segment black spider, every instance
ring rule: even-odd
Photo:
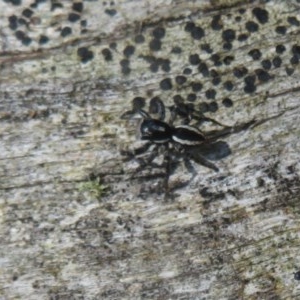
[[[134,105],[133,110],[126,112],[121,118],[126,119],[137,113],[139,113],[142,117],[142,121],[140,125],[139,130],[141,140],[148,141],[143,146],[134,150],[133,152],[123,151],[123,154],[127,156],[127,160],[133,159],[149,150],[152,145],[152,148],[149,155],[146,160],[139,158],[140,167],[137,170],[137,172],[147,166],[157,157],[159,149],[163,147],[164,153],[164,159],[166,170],[165,183],[164,181],[166,195],[168,191],[168,181],[171,170],[171,163],[174,162],[173,158],[180,156],[182,157],[187,168],[194,171],[189,161],[191,159],[217,172],[218,168],[213,164],[205,159],[195,148],[203,144],[210,142],[211,138],[207,139],[203,132],[195,127],[186,124],[174,126],[173,123],[178,115],[182,118],[184,123],[186,123],[186,119],[193,118],[188,111],[184,111],[187,115],[182,115],[183,107],[174,106],[170,107],[171,115],[170,119],[168,123],[164,122],[165,116],[165,107],[162,101],[158,97],[151,99],[149,113],[145,111],[137,105]],[[231,129],[231,127],[225,126],[214,120],[199,114],[197,116],[197,120],[203,119],[203,121],[211,121],[226,128]],[[156,118],[151,117],[150,113],[158,116]]]

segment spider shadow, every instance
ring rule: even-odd
[[[232,152],[227,142],[221,141],[217,141],[208,144],[204,144],[197,146],[191,147],[190,149],[186,149],[184,153],[182,153],[174,159],[174,158],[170,161],[169,174],[165,174],[168,179],[172,174],[174,174],[180,162],[180,158],[183,158],[184,165],[188,172],[192,174],[192,177],[185,181],[178,182],[174,187],[168,189],[169,192],[173,192],[178,189],[182,188],[190,184],[191,181],[195,178],[198,173],[195,168],[192,162],[210,169],[216,172],[220,171],[217,166],[213,163],[219,161],[232,154]]]

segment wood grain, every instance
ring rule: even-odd
[[[0,6],[1,36],[0,79],[0,299],[296,299],[300,296],[299,285],[293,274],[300,269],[299,250],[300,242],[299,193],[300,105],[299,98],[300,80],[299,1],[149,1],[126,0],[120,1],[84,1],[83,10],[64,0],[63,7],[55,7],[45,0],[32,9],[30,1],[1,1]],[[134,97],[143,97],[147,102],[158,95],[168,107],[176,94],[186,99],[192,92],[192,82],[202,82],[194,105],[208,108],[206,115],[228,125],[242,124],[256,118],[256,126],[221,139],[221,147],[201,150],[221,171],[215,172],[191,161],[193,175],[179,159],[169,181],[174,198],[165,199],[161,187],[165,174],[164,168],[146,168],[135,175],[136,161],[125,161],[120,150],[133,149],[139,145],[136,136],[138,119],[122,120],[120,116],[131,108]],[[150,47],[156,28],[164,28],[160,51]],[[205,77],[200,66],[191,64],[189,57],[198,53],[201,62],[206,64],[210,73]],[[256,7],[268,11],[268,21],[258,20],[253,11]],[[176,83],[176,76],[182,76],[185,68],[193,70],[183,85]],[[199,31],[190,32],[186,25],[192,23],[204,31],[204,36],[199,38]],[[235,37],[226,43],[224,31],[233,30]],[[217,128],[208,122],[201,127],[204,133]],[[162,80],[170,78],[171,89],[162,88]],[[24,17],[26,7],[33,10],[32,17]],[[243,69],[248,71],[240,77],[235,74]],[[143,43],[136,43],[137,36],[145,38]],[[225,88],[225,82],[232,82],[232,89]],[[263,67],[268,59],[271,65],[269,70]],[[134,53],[129,52],[128,46],[134,46]],[[241,34],[247,35],[247,40],[242,40]]]

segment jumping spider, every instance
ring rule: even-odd
[[[212,163],[206,160],[195,148],[206,143],[211,142],[212,138],[208,138],[197,128],[187,124],[191,119],[195,119],[199,121],[210,121],[225,128],[225,132],[233,128],[206,117],[202,114],[191,109],[186,109],[185,103],[177,103],[177,105],[169,107],[171,113],[169,123],[165,122],[165,107],[162,101],[157,96],[151,100],[150,104],[149,113],[134,104],[133,110],[124,113],[121,118],[126,119],[137,112],[142,118],[142,122],[140,123],[139,132],[141,140],[148,141],[142,147],[138,148],[131,152],[123,150],[123,154],[126,155],[128,160],[134,159],[138,156],[148,151],[152,145],[151,151],[146,160],[139,158],[140,167],[136,170],[137,172],[149,165],[157,156],[162,147],[164,151],[164,160],[166,171],[164,185],[166,194],[168,191],[168,182],[171,171],[171,165],[173,157],[182,156],[186,166],[189,170],[192,168],[189,160],[191,159],[217,172],[218,168]],[[178,115],[182,118],[184,124],[180,125],[172,125]],[[157,114],[157,118],[153,118],[150,114]]]

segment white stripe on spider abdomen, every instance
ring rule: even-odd
[[[194,146],[202,144],[205,141],[205,137],[201,131],[194,127],[186,125],[178,125],[180,126],[176,126],[174,131],[172,135],[172,139],[173,141],[182,145]]]

